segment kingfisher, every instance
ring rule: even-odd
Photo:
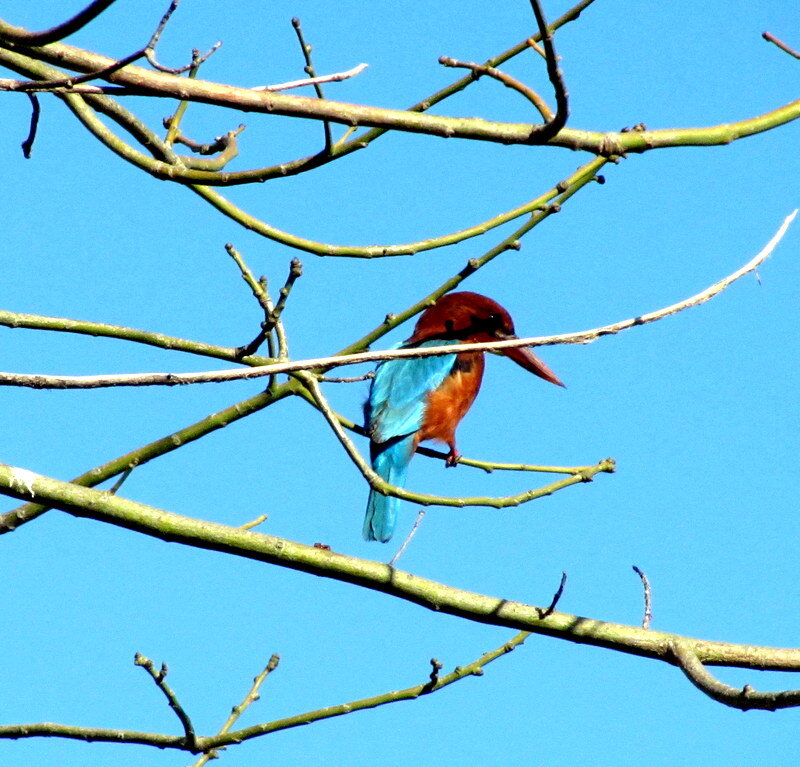
[[[481,384],[485,365],[484,352],[473,351],[438,356],[385,360],[377,366],[364,409],[372,467],[379,476],[392,485],[403,487],[411,458],[422,440],[437,440],[449,446],[446,466],[456,466],[460,456],[456,446],[455,430],[475,400]],[[420,316],[411,337],[398,346],[404,349],[517,339],[513,322],[508,312],[494,300],[474,292],[455,292],[443,296]],[[393,536],[400,500],[370,489],[363,529],[364,540],[387,542]],[[552,370],[525,346],[497,350],[536,376],[559,386],[565,386]]]

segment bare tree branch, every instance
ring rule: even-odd
[[[249,706],[260,698],[259,691],[261,686],[269,674],[277,668],[281,657],[277,654],[273,654],[270,658],[264,670],[254,678],[253,684],[244,699],[241,703],[233,707],[230,715],[219,731],[217,735],[226,735],[230,730]],[[197,761],[191,767],[201,767],[211,760],[218,757],[218,752],[214,749],[210,749],[201,755]]]
[[[339,82],[353,77],[358,75],[369,66],[365,63],[361,63],[350,69],[342,72],[322,76],[318,76],[272,85],[260,86],[252,87],[250,90],[264,92],[275,92],[307,86],[314,86],[331,82]]]
[[[36,388],[72,389],[104,388],[114,386],[142,386],[161,385],[168,386],[250,379],[278,374],[320,369],[393,359],[439,356],[470,351],[496,351],[513,347],[567,344],[587,344],[605,336],[662,319],[689,308],[705,303],[741,277],[753,271],[770,256],[797,214],[796,210],[784,220],[776,233],[758,254],[738,270],[700,292],[682,301],[652,312],[590,330],[542,337],[530,337],[503,341],[368,352],[270,364],[255,368],[191,373],[162,373],[74,376],[54,376],[42,374],[26,374],[0,373],[0,385]]]
[[[675,637],[672,642],[671,650],[679,666],[691,683],[711,698],[725,705],[745,711],[755,709],[774,711],[778,709],[800,706],[800,690],[791,690],[761,693],[754,690],[749,684],[740,689],[722,683],[707,670],[695,651],[691,640]]]
[[[94,0],[90,4],[74,16],[58,25],[40,32],[32,32],[6,23],[0,20],[0,41],[4,41],[26,45],[35,46],[46,45],[62,39],[76,32],[96,18],[115,2],[115,0]]]
[[[384,693],[367,698],[327,707],[233,731],[222,731],[214,736],[196,738],[196,748],[205,754],[194,765],[204,765],[213,755],[215,750],[276,732],[328,719],[401,701],[411,700],[437,691],[463,679],[483,675],[483,667],[514,650],[523,643],[530,633],[523,631],[496,649],[482,655],[473,662],[458,666],[451,672],[443,676],[438,675],[443,665],[437,661],[429,681],[405,689]],[[188,746],[184,737],[126,730],[84,727],[49,723],[32,723],[28,724],[0,726],[0,738],[15,739],[37,737],[56,737],[93,742],[129,743],[196,752]]]
[[[168,673],[167,664],[162,664],[161,669],[157,672],[153,661],[137,652],[134,659],[135,665],[142,667],[147,671],[157,686],[163,693],[170,707],[175,713],[184,729],[184,739],[186,749],[194,753],[198,752],[196,735],[191,720],[180,703],[175,693],[165,680]]]
[[[349,556],[328,550],[209,521],[193,519],[88,488],[50,478],[24,469],[0,463],[0,493],[23,500],[45,503],[77,517],[89,518],[142,533],[159,539],[240,556],[346,582],[391,595],[436,611],[491,625],[504,626],[675,664],[674,645],[676,641],[688,641],[701,664],[765,670],[800,671],[800,649],[756,646],[697,639],[554,611],[544,619],[539,617],[540,607],[454,588],[380,563]],[[216,742],[207,747],[201,740],[201,748],[227,744]],[[0,736],[8,732],[0,727]]]
[[[432,115],[410,110],[395,110],[277,93],[261,92],[196,79],[191,80],[130,65],[109,75],[109,81],[125,90],[113,89],[109,93],[172,98],[267,114],[301,117],[346,125],[398,130],[435,136],[511,144],[541,143],[608,156],[616,156],[672,146],[705,146],[723,144],[773,128],[800,117],[800,100],[756,117],[712,127],[605,133],[563,128],[550,138],[535,135],[539,126],[533,124],[492,122],[477,118],[451,117]],[[55,43],[35,51],[37,60],[82,72],[95,72],[114,65],[115,59],[61,43]],[[30,55],[0,48],[0,63],[12,69],[33,60]],[[82,85],[75,88],[74,93],[107,93],[106,88]],[[0,89],[10,89],[7,81],[0,81]]]
[[[634,565],[632,568],[640,578],[643,586],[644,606],[644,612],[642,624],[642,628],[647,629],[649,628],[652,620],[652,595],[650,583],[648,577],[641,569]]]
[[[800,59],[800,52],[792,48],[781,40],[770,33],[765,31],[762,36],[765,40],[774,44],[782,50],[795,58]]]

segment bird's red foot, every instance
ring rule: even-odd
[[[446,459],[446,467],[455,467],[458,463],[462,455],[457,451],[455,447],[451,447]]]

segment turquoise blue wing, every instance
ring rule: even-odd
[[[418,430],[422,424],[427,394],[439,387],[452,369],[456,359],[456,354],[433,357],[389,360],[382,363],[377,367],[365,408],[366,424],[370,436],[374,442],[382,443],[392,438],[412,433]],[[433,340],[422,343],[419,347],[458,344],[457,340]]]

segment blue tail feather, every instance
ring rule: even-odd
[[[393,485],[400,487],[404,486],[410,460],[413,454],[414,442],[414,433],[390,441],[372,445],[372,467],[381,478]],[[370,489],[363,529],[363,539],[386,542],[391,538],[396,525],[398,509],[401,503],[400,499],[383,495]]]

